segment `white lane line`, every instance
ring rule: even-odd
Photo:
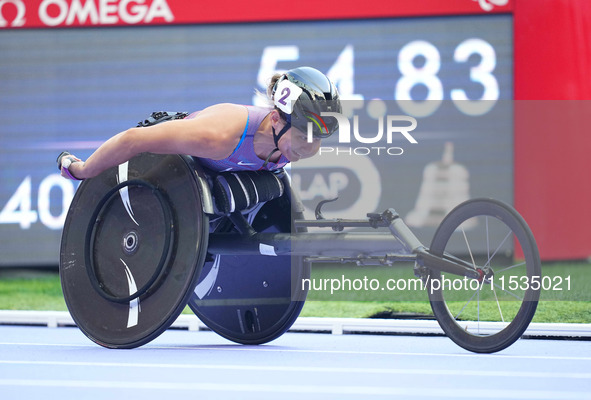
[[[176,346],[154,346],[148,345],[147,348],[151,348],[164,350],[168,349],[181,350],[234,351],[258,351],[279,352],[302,353],[325,354],[362,355],[408,356],[413,357],[423,356],[430,357],[474,358],[484,358],[488,359],[492,358],[509,359],[530,359],[586,361],[591,361],[591,357],[579,356],[544,356],[522,355],[487,354],[471,353],[470,352],[454,354],[448,353],[422,353],[400,352],[366,351],[344,350],[323,350],[307,349],[285,348],[274,348],[266,346],[232,345],[227,347],[215,346],[182,347]]]
[[[280,347],[243,345],[189,346],[157,346],[148,344],[141,348],[146,349],[173,350],[196,351],[240,351],[245,352],[249,351],[262,352],[294,353],[317,354],[331,354],[354,355],[368,356],[375,355],[381,356],[438,357],[465,358],[482,358],[489,359],[493,358],[504,359],[558,360],[575,361],[591,361],[591,356],[546,356],[524,355],[486,354],[470,353],[470,352],[454,354],[450,353],[423,353],[401,352],[367,351],[343,350],[327,350],[303,349]],[[102,348],[97,345],[68,344],[17,342],[0,342],[0,346],[44,346]]]
[[[94,348],[96,349],[98,345],[90,343],[91,344],[78,344],[56,343],[44,343],[22,342],[0,342],[0,346],[23,346],[46,347],[77,347]]]
[[[434,369],[363,368],[353,367],[274,366],[219,364],[188,364],[166,363],[132,363],[98,362],[50,361],[0,360],[0,365],[29,365],[87,367],[130,368],[183,369],[190,369],[256,371],[261,371],[326,373],[381,374],[430,375],[459,376],[493,377],[537,378],[542,379],[554,378],[563,379],[580,379],[591,380],[591,373],[581,372],[536,372],[501,370],[503,371],[485,370]]]
[[[221,384],[209,383],[183,383],[143,381],[126,382],[120,381],[61,380],[2,379],[0,379],[0,386],[76,388],[128,389],[139,390],[193,391],[240,392],[306,394],[329,394],[370,396],[375,395],[392,395],[405,396],[406,398],[430,396],[434,398],[467,398],[474,399],[478,398],[513,399],[557,399],[561,400],[582,399],[588,399],[588,393],[573,391],[552,391],[508,389],[488,389],[484,390],[445,388],[362,386],[298,385],[254,384],[241,384],[225,383]]]

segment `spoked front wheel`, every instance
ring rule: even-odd
[[[441,256],[445,254],[458,258],[474,266],[480,274],[480,279],[470,279],[431,270],[427,287],[432,310],[444,332],[458,345],[473,352],[490,353],[499,351],[513,344],[524,332],[533,318],[540,295],[541,278],[541,265],[538,251],[533,234],[521,216],[511,207],[502,202],[489,199],[476,199],[460,204],[445,217],[435,234],[430,249],[431,254]]]

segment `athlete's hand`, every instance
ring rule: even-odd
[[[76,180],[81,180],[71,173],[70,168],[73,163],[82,162],[82,160],[73,155],[66,151],[64,151],[58,156],[57,161],[57,166],[61,173],[61,176],[67,179]]]

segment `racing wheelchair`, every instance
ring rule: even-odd
[[[291,187],[287,171],[250,171],[219,173],[207,170],[194,158],[183,155],[160,155],[144,153],[91,179],[82,182],[71,204],[64,226],[60,251],[60,277],[66,303],[75,323],[92,341],[109,348],[134,348],[148,343],[170,327],[187,305],[206,326],[223,337],[241,344],[262,344],[276,339],[288,330],[298,317],[306,299],[312,263],[321,262],[391,265],[399,261],[414,262],[414,273],[424,283],[434,316],[447,336],[460,346],[473,352],[488,353],[502,350],[520,338],[533,318],[540,295],[539,287],[531,284],[541,277],[540,259],[534,237],[522,217],[510,206],[492,199],[473,199],[459,205],[445,217],[436,231],[429,247],[423,245],[393,208],[360,219],[324,219],[319,204],[314,220],[304,220],[302,203]],[[471,249],[477,241],[487,251],[475,255]],[[462,288],[452,286],[450,277],[464,284]],[[504,233],[499,237],[490,235],[493,229]],[[508,285],[516,279],[520,285]]]

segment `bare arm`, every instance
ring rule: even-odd
[[[176,120],[141,128],[131,128],[112,137],[104,143],[84,162],[73,163],[69,168],[70,172],[77,178],[85,179],[96,176],[106,169],[120,164],[143,152],[150,152],[160,154],[185,154],[203,158],[222,159],[230,155],[239,141],[247,120],[247,111],[245,107],[232,104],[220,104],[204,109],[194,119],[184,120]]]

